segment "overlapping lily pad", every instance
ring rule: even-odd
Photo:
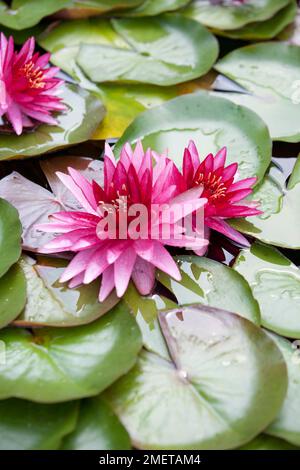
[[[272,435],[286,440],[295,445],[300,446],[300,363],[300,349],[296,349],[300,347],[300,341],[293,343],[277,335],[271,334],[271,337],[281,351],[286,361],[288,373],[288,388],[286,397],[280,412],[273,423],[267,428],[266,432]]]
[[[204,91],[192,94],[173,99],[167,103],[145,112],[136,118],[134,122],[127,129],[115,147],[116,153],[120,152],[121,148],[127,141],[132,142],[142,139],[145,147],[149,146],[159,152],[168,150],[170,156],[180,166],[182,162],[184,148],[190,139],[194,140],[199,147],[202,158],[209,153],[213,153],[226,145],[228,149],[228,163],[238,162],[240,177],[249,177],[255,175],[261,180],[270,162],[271,154],[271,141],[265,124],[255,113],[244,107],[238,106],[225,99],[213,97]]]
[[[226,97],[234,102],[248,107],[260,115],[268,125],[272,139],[290,142],[300,142],[300,83],[299,79],[300,73],[300,47],[278,42],[264,43],[247,46],[233,51],[218,62],[214,68],[236,82],[243,87],[245,92],[220,93],[221,96]]]
[[[60,113],[57,117],[58,124],[54,126],[44,124],[31,131],[24,132],[20,137],[13,134],[0,133],[0,160],[29,157],[38,155],[67,146],[79,143],[89,139],[105,115],[105,109],[100,98],[87,91],[82,89],[75,85],[66,85],[62,87],[62,96],[64,104],[67,106],[67,111]]]
[[[0,328],[2,328],[8,324],[17,317],[25,306],[26,298],[26,282],[25,277],[22,270],[17,265],[13,265],[5,275],[1,277],[0,282]]]
[[[71,402],[53,405],[38,404],[27,401],[15,399],[0,401],[0,413],[1,417],[0,424],[0,450],[54,450],[59,448],[63,437],[73,431],[75,427],[77,419],[77,402]]]
[[[235,271],[219,262],[204,257],[192,256],[180,256],[176,258],[182,277],[180,282],[174,280],[160,271],[157,277],[159,281],[173,293],[177,299],[179,305],[185,305],[198,303],[207,305],[217,308],[222,308],[235,313],[257,324],[260,324],[260,313],[258,305],[252,294],[248,284],[241,275],[237,275]]]
[[[117,9],[121,8],[122,10],[134,8],[135,7],[142,3],[142,0],[73,0],[68,2],[67,9],[60,12],[57,16],[61,18],[84,18],[92,16],[106,13],[113,12]]]
[[[230,30],[239,28],[251,22],[268,20],[291,1],[289,0],[248,0],[242,3],[234,2],[229,6],[227,2],[223,5],[214,4],[208,0],[193,0],[191,4],[183,12],[186,16],[193,18],[207,26],[222,30]]]
[[[19,259],[21,252],[21,235],[22,229],[17,210],[13,206],[3,199],[0,199],[0,277],[7,272],[10,267]]]
[[[239,446],[246,442],[263,430],[276,415],[280,408],[286,392],[287,378],[283,357],[273,341],[257,326],[245,319],[236,315],[207,307],[194,307],[190,306],[176,309],[167,313],[161,313],[160,319],[166,340],[172,356],[172,363],[152,353],[143,351],[136,366],[104,394],[128,431],[134,446],[145,449],[225,449]]]
[[[65,439],[61,448],[64,450],[129,450],[131,446],[129,437],[125,429],[107,404],[103,400],[100,396],[81,401],[80,406],[79,416],[75,430],[69,435]]]
[[[29,330],[16,328],[8,328],[0,331],[0,340],[5,343],[5,362],[0,364],[0,399],[12,397],[28,399],[36,402],[49,403],[71,400],[95,395],[101,392],[129,370],[135,363],[137,354],[141,346],[141,337],[137,324],[124,304],[119,303],[115,308],[98,320],[88,325],[66,329],[56,328],[46,328]]]
[[[248,282],[252,289],[253,294],[260,306],[262,324],[269,329],[276,332],[281,335],[293,338],[300,338],[300,270],[287,258],[274,248],[258,243],[254,243],[250,249],[244,250],[240,253],[235,263],[234,267]]]
[[[285,441],[265,434],[261,434],[238,450],[271,450],[269,451],[278,450],[300,450],[298,448]]]
[[[152,16],[157,15],[162,13],[176,10],[188,4],[190,0],[144,0],[142,4],[134,8],[123,13],[124,16]]]
[[[22,313],[13,323],[19,326],[31,327],[40,326],[48,326],[67,327],[86,324],[92,322],[106,313],[118,303],[119,299],[114,292],[102,303],[98,302],[99,286],[99,282],[96,281],[90,284],[71,289],[65,284],[60,283],[59,279],[68,263],[64,260],[42,257],[38,258],[37,262],[28,257],[23,257],[20,263],[21,268],[26,278],[27,286],[27,300],[26,305]]]
[[[300,249],[300,216],[299,209],[300,187],[299,156],[298,161],[292,174],[287,189],[283,186],[275,179],[270,175],[266,176],[261,185],[257,187],[251,196],[253,200],[260,201],[260,207],[263,212],[262,215],[249,218],[232,220],[231,225],[237,229],[258,239],[268,244],[272,244],[281,247],[296,249]]]

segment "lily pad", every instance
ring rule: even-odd
[[[124,12],[121,16],[128,16],[132,17],[141,16],[152,16],[157,15],[162,13],[176,10],[187,5],[191,1],[189,0],[144,0],[142,4],[133,9]]]
[[[244,219],[231,220],[231,225],[240,231],[256,238],[265,243],[292,249],[300,249],[300,216],[299,209],[300,187],[299,156],[287,188],[281,186],[279,182],[272,177],[272,175],[267,175],[260,185],[253,192],[250,199],[260,201],[260,208],[263,212],[262,215]]]
[[[53,405],[38,404],[16,399],[10,399],[8,400],[0,401],[0,413],[1,417],[0,424],[0,450],[54,450],[59,448],[62,438],[74,430],[77,418],[77,402],[71,402]]]
[[[125,429],[107,404],[103,400],[100,396],[91,399],[81,400],[80,407],[79,416],[75,430],[65,438],[61,449],[66,450],[130,450],[131,446],[129,437]]]
[[[233,39],[250,40],[266,40],[271,39],[275,37],[288,25],[294,21],[297,11],[297,6],[295,1],[293,1],[279,11],[271,18],[267,20],[259,22],[250,23],[239,29],[233,30],[223,30],[225,31],[214,30],[214,33],[220,35],[228,37]]]
[[[287,365],[288,375],[288,387],[287,394],[280,412],[273,423],[267,428],[265,432],[273,436],[281,438],[297,446],[300,446],[300,363],[300,350],[296,348],[300,346],[300,341],[293,343],[277,335],[271,334],[271,337],[284,356]]]
[[[8,324],[18,316],[23,309],[25,305],[26,299],[26,282],[25,277],[22,270],[16,265],[13,265],[9,270],[0,280],[0,328],[2,328]]]
[[[223,5],[217,5],[208,0],[193,0],[191,4],[183,11],[183,14],[196,20],[207,26],[222,30],[230,30],[240,28],[249,23],[257,21],[263,21],[269,19],[290,2],[290,0],[248,0],[242,4],[232,2],[232,5],[225,4]]]
[[[0,340],[5,343],[5,363],[0,365],[0,399],[12,397],[21,398],[43,403],[50,403],[71,400],[99,394],[133,366],[141,345],[141,337],[137,324],[128,311],[124,303],[119,303],[114,309],[96,321],[87,325],[65,329],[57,328],[43,328],[30,330],[17,328],[7,328],[0,331]]]
[[[62,18],[71,19],[84,18],[96,15],[112,12],[120,8],[122,9],[130,9],[142,3],[142,0],[73,0],[68,2],[67,8],[60,12],[55,16]]]
[[[98,299],[99,287],[99,282],[96,281],[90,284],[71,289],[65,284],[60,283],[59,279],[68,263],[64,260],[43,257],[39,258],[37,262],[28,257],[24,257],[19,263],[27,280],[27,302],[22,314],[14,321],[14,325],[27,327],[46,326],[68,327],[87,324],[92,322],[106,313],[118,303],[119,299],[114,292],[101,304]]]
[[[121,147],[127,142],[135,142],[141,138],[145,147],[155,148],[157,152],[163,152],[167,149],[171,158],[180,166],[182,162],[184,149],[189,139],[193,139],[199,146],[202,157],[215,152],[224,146],[228,146],[228,163],[238,162],[239,166],[239,173],[242,178],[256,175],[260,181],[269,165],[271,156],[271,141],[265,124],[256,114],[244,107],[238,106],[225,99],[210,96],[207,92],[200,91],[196,93],[176,98],[162,105],[147,111],[138,116],[125,132],[115,147],[116,154],[120,153]]]
[[[21,252],[21,233],[22,229],[17,210],[4,199],[0,199],[0,277],[7,272],[10,267],[19,259]]]
[[[5,160],[35,156],[54,150],[85,141],[89,139],[105,115],[105,109],[100,98],[87,91],[82,89],[75,85],[64,85],[62,88],[62,98],[64,103],[68,108],[66,112],[60,113],[57,117],[58,124],[54,126],[45,124],[39,125],[34,131],[24,132],[20,137],[13,134],[8,134],[0,133],[0,160]]]
[[[60,10],[69,4],[70,0],[28,0],[13,0],[9,7],[5,1],[0,1],[0,24],[12,29],[21,30],[36,25],[44,17],[52,14]]]
[[[235,263],[234,268],[248,281],[253,293],[259,304],[261,312],[261,321],[263,326],[281,335],[293,338],[300,338],[300,270],[287,258],[278,251],[272,247],[258,243],[254,243],[250,249],[241,251]]]
[[[209,258],[194,256],[178,256],[176,260],[183,279],[179,282],[172,279],[163,272],[158,272],[157,279],[174,294],[179,305],[186,305],[199,303],[217,308],[222,308],[239,315],[259,325],[260,323],[260,313],[258,305],[247,282],[231,268]]]
[[[91,44],[82,44],[75,60],[90,80],[97,83],[106,82],[135,82],[148,83],[165,86],[172,85],[196,78],[205,74],[210,70],[218,56],[218,44],[214,36],[198,23],[178,15],[172,16],[161,16],[152,18],[124,19],[110,19],[111,31],[111,36],[118,35],[125,43],[125,47],[116,47],[113,41],[111,45]]]
[[[203,306],[190,306],[159,314],[164,333],[172,358],[172,362],[146,351],[142,352],[135,367],[105,392],[105,396],[127,430],[135,447],[146,449],[225,449],[239,446],[251,439],[265,428],[274,418],[280,409],[286,392],[287,378],[283,357],[273,341],[258,327],[251,322],[237,315]]]
[[[221,93],[220,96],[226,97],[236,103],[246,106],[256,112],[268,125],[272,139],[290,142],[300,142],[300,98],[299,93],[300,87],[299,83],[300,69],[300,51],[299,47],[277,42],[270,42],[247,46],[233,51],[227,55],[216,64],[215,69],[230,78],[244,88],[244,92]]]
[[[284,41],[290,44],[300,46],[300,10],[298,7],[297,15],[294,22],[291,24],[279,35],[278,39],[282,41]]]
[[[238,450],[271,450],[269,451],[278,450],[300,450],[296,447],[283,440],[264,434],[261,434],[245,445]]]

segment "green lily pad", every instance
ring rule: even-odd
[[[290,142],[300,142],[300,83],[299,79],[300,73],[300,51],[299,47],[277,42],[270,42],[247,46],[236,50],[230,53],[218,62],[215,67],[217,71],[225,75],[236,82],[245,89],[245,93],[241,92],[217,93],[221,96],[226,97],[236,103],[246,106],[256,112],[268,125],[272,139]]]
[[[52,14],[60,10],[69,4],[69,0],[27,0],[13,0],[10,7],[5,1],[0,1],[0,24],[12,29],[21,30],[36,25],[44,17]]]
[[[194,0],[187,8],[183,10],[183,14],[196,20],[207,26],[222,30],[230,30],[240,28],[251,22],[268,20],[280,10],[288,4],[291,0],[248,0],[242,4],[234,3],[231,5],[216,5],[207,0]]]
[[[160,314],[160,321],[172,358],[172,363],[152,353],[143,350],[135,367],[105,392],[105,396],[127,430],[135,447],[146,449],[225,449],[239,446],[251,439],[265,428],[274,418],[280,409],[286,392],[287,378],[283,357],[273,341],[258,327],[251,322],[237,315],[205,306],[188,306]]]
[[[110,20],[112,35],[116,34],[126,43],[124,47],[116,47],[112,41],[111,45],[89,44],[81,44],[76,61],[90,80],[97,83],[106,82],[139,82],[167,86],[187,81],[202,76],[210,70],[218,56],[218,44],[214,36],[198,23],[178,15],[172,16],[161,16],[153,18],[123,19],[114,19]]]
[[[144,0],[142,4],[133,9],[124,12],[121,16],[128,16],[132,17],[141,16],[152,16],[157,15],[162,13],[176,10],[187,5],[191,1],[189,0]]]
[[[287,188],[281,186],[279,182],[272,177],[272,175],[267,175],[260,185],[254,191],[249,199],[260,201],[260,209],[263,211],[262,215],[244,219],[231,220],[231,225],[238,230],[254,237],[265,243],[292,249],[300,249],[300,215],[299,210],[300,186],[299,157]]]
[[[72,2],[69,1],[67,6],[68,8],[64,10],[57,15],[58,17],[71,19],[84,18],[96,15],[112,12],[120,8],[123,10],[133,8],[141,4],[143,0],[72,0]]]
[[[300,270],[287,258],[278,251],[272,247],[258,243],[254,243],[250,249],[246,249],[241,251],[235,263],[234,268],[248,281],[253,293],[259,304],[261,312],[261,321],[263,326],[281,335],[293,338],[300,338]]]
[[[101,397],[97,397],[81,401],[78,421],[75,430],[65,438],[61,449],[66,450],[130,450],[131,446],[129,437],[125,429],[110,408]]]
[[[284,356],[286,362],[288,373],[288,387],[287,394],[280,412],[273,423],[267,428],[265,432],[273,436],[281,438],[297,446],[300,446],[300,362],[300,350],[296,348],[300,346],[300,341],[293,343],[279,336],[270,333],[270,335]]]
[[[4,342],[6,362],[0,365],[0,399],[12,397],[28,399],[33,401],[47,403],[58,402],[91,396],[100,393],[133,366],[138,352],[141,346],[141,338],[138,326],[126,307],[124,303],[119,303],[114,309],[96,321],[87,325],[65,329],[57,328],[45,328],[29,330],[16,328],[8,328],[0,331],[0,340]]]
[[[18,316],[24,307],[26,302],[26,282],[25,277],[22,270],[16,265],[13,265],[9,270],[0,280],[0,328],[2,328],[8,324]]]
[[[3,199],[0,199],[0,277],[7,272],[10,267],[19,259],[21,252],[21,237],[22,229],[17,210],[13,206]]]
[[[238,450],[271,450],[269,451],[278,450],[300,450],[296,447],[283,440],[264,434],[261,434],[245,445]]]
[[[0,450],[53,450],[58,449],[63,437],[73,431],[76,425],[78,408],[76,402],[71,402],[53,405],[38,404],[16,399],[11,399],[0,401],[0,413],[1,417],[0,424]]]
[[[37,127],[34,132],[24,132],[20,137],[13,134],[8,134],[0,133],[0,160],[29,157],[39,155],[52,150],[56,150],[63,147],[83,142],[89,139],[105,115],[105,109],[100,98],[87,91],[82,89],[75,85],[63,85],[61,95],[64,103],[68,108],[66,112],[60,113],[57,117],[58,125],[51,125],[43,124]]]
[[[27,327],[46,326],[67,327],[87,324],[92,322],[103,315],[116,305],[120,300],[114,292],[101,304],[98,299],[99,289],[99,282],[96,281],[90,284],[71,289],[65,284],[60,283],[59,279],[68,263],[64,260],[49,258],[39,258],[37,263],[29,257],[25,257],[20,261],[20,266],[26,278],[27,284],[27,302],[22,314],[14,321],[14,325]]]
[[[250,23],[239,29],[233,30],[223,30],[225,31],[214,30],[214,33],[231,38],[235,39],[248,40],[266,40],[271,39],[275,37],[288,25],[294,21],[297,11],[297,5],[295,1],[293,1],[279,11],[271,18],[267,20],[258,22]]]
[[[199,146],[202,158],[210,153],[214,153],[224,146],[228,146],[228,163],[238,162],[240,177],[242,178],[256,175],[258,179],[262,178],[270,162],[271,154],[271,141],[265,124],[256,114],[246,108],[238,106],[225,99],[213,97],[202,90],[196,93],[176,98],[156,108],[146,111],[136,118],[128,128],[115,146],[116,154],[120,152],[122,146],[127,142],[134,142],[141,138],[146,147],[155,148],[157,152],[162,152],[168,149],[170,157],[181,167],[183,152],[189,140],[193,139]]]
[[[178,256],[176,260],[183,279],[179,282],[174,280],[162,272],[158,272],[157,279],[174,294],[179,305],[202,304],[217,308],[222,308],[239,315],[259,325],[260,323],[260,313],[258,305],[247,282],[231,268],[208,258],[196,256]]]
[[[293,23],[288,26],[279,36],[278,39],[282,41],[284,41],[290,44],[300,46],[300,10],[298,7],[297,15]]]

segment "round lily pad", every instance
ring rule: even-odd
[[[293,249],[300,249],[300,214],[299,209],[300,187],[300,180],[299,163],[300,159],[299,157],[287,188],[268,174],[260,185],[254,191],[249,199],[260,202],[260,208],[264,214],[248,218],[231,220],[231,225],[240,231],[256,238],[263,242],[281,247]]]
[[[202,76],[210,70],[218,56],[218,44],[213,35],[196,22],[180,16],[160,16],[152,18],[125,19],[111,19],[110,23],[114,34],[118,35],[125,43],[125,47],[116,47],[113,43],[109,45],[93,44],[82,44],[77,55],[76,61],[90,80],[97,83],[104,82],[139,82],[166,86],[184,82]]]
[[[89,139],[105,115],[105,109],[100,98],[77,86],[69,84],[62,86],[61,96],[68,110],[57,115],[57,125],[51,125],[43,124],[39,126],[33,131],[25,131],[20,137],[13,134],[0,133],[0,160],[29,157],[38,155],[67,146],[83,142]]]
[[[7,272],[10,267],[19,259],[21,252],[21,235],[22,229],[17,210],[4,199],[0,199],[0,277]]]
[[[243,278],[231,268],[209,258],[194,256],[180,256],[176,258],[182,278],[181,281],[176,281],[166,275],[162,272],[158,272],[157,279],[174,294],[179,305],[186,305],[198,303],[207,305],[217,308],[222,308],[239,315],[259,325],[260,323],[260,313],[258,305],[247,282]]]
[[[141,338],[138,326],[126,307],[124,303],[119,303],[113,310],[91,324],[62,330],[61,328],[46,328],[29,330],[16,328],[8,328],[0,331],[0,339],[5,345],[5,362],[0,364],[0,399],[12,397],[21,398],[44,403],[58,402],[91,396],[100,393],[133,366],[138,352],[141,346]]]
[[[222,30],[230,30],[240,28],[249,23],[257,21],[262,21],[267,20],[288,4],[291,0],[248,0],[242,3],[232,2],[230,6],[226,1],[224,5],[218,5],[206,0],[193,0],[183,12],[183,14],[196,20],[207,26]]]
[[[258,243],[254,243],[250,249],[242,250],[235,263],[234,268],[248,281],[253,293],[259,304],[261,312],[261,321],[263,326],[281,335],[293,338],[300,338],[300,270],[287,258],[278,251],[272,247]]]
[[[5,1],[0,1],[0,24],[12,29],[21,30],[35,25],[44,17],[52,14],[67,6],[70,2],[70,0],[28,0],[12,0],[9,7]]]
[[[279,336],[272,334],[270,335],[284,356],[287,365],[288,375],[288,387],[287,394],[282,407],[274,422],[266,429],[266,433],[283,439],[295,445],[300,446],[300,364],[300,342],[299,340],[293,343]]]
[[[288,25],[294,21],[297,11],[297,6],[295,1],[292,1],[286,6],[281,10],[276,13],[273,17],[267,20],[258,22],[250,23],[239,29],[233,30],[223,30],[225,31],[213,30],[216,34],[232,38],[232,39],[251,40],[266,40],[271,39],[275,37]]]
[[[59,448],[62,438],[66,435],[72,432],[75,427],[77,419],[77,402],[71,402],[53,405],[38,404],[27,401],[14,399],[0,401],[0,413],[1,417],[0,424],[0,450],[54,450]]]
[[[139,139],[142,139],[144,146],[153,148],[158,152],[168,151],[169,156],[181,167],[184,149],[187,145],[189,140],[193,139],[199,147],[202,158],[210,153],[214,153],[222,147],[227,145],[228,151],[227,163],[237,162],[239,166],[239,173],[241,178],[255,176],[261,179],[269,165],[271,156],[271,141],[265,124],[256,114],[244,107],[238,106],[225,99],[210,96],[207,92],[201,91],[196,93],[176,98],[160,106],[146,111],[136,118],[128,128],[115,146],[116,154],[120,153],[121,148],[127,142],[135,142]]]
[[[79,415],[76,428],[73,432],[66,437],[61,448],[63,450],[130,450],[131,446],[128,434],[116,416],[100,396],[81,401]]]
[[[99,289],[99,282],[96,281],[90,284],[71,289],[65,284],[60,283],[59,279],[68,263],[64,260],[43,257],[39,258],[37,262],[28,257],[24,257],[20,262],[20,267],[26,278],[27,284],[27,300],[26,305],[22,313],[14,322],[15,325],[27,327],[44,326],[70,327],[90,323],[103,315],[116,305],[120,300],[114,292],[101,304],[98,299]]]
[[[144,0],[142,4],[134,8],[124,12],[122,16],[128,16],[132,17],[139,16],[152,16],[157,15],[162,13],[176,10],[187,5],[191,1],[189,0]]]
[[[133,8],[137,6],[142,3],[142,0],[73,0],[68,2],[67,8],[60,12],[55,16],[62,18],[69,18],[73,19],[90,17],[91,16],[98,15],[111,12],[120,8],[123,10]]]
[[[272,139],[290,142],[300,142],[300,134],[300,48],[279,42],[271,42],[247,46],[233,51],[227,55],[216,64],[215,69],[244,87],[245,93],[239,92],[222,93],[221,96],[226,97],[236,103],[246,106],[256,112],[268,125]]]
[[[264,429],[274,418],[278,412],[285,396],[287,383],[286,368],[282,355],[272,340],[258,327],[251,322],[237,315],[205,306],[187,306],[160,314],[160,321],[173,361],[168,361],[150,352],[143,351],[135,367],[105,392],[105,396],[127,430],[135,447],[145,449],[224,449],[237,447],[247,442]]]
[[[271,450],[269,451],[278,450],[300,450],[298,448],[285,441],[265,434],[261,434],[245,445],[238,450]]]
[[[22,270],[17,265],[13,265],[9,270],[0,280],[0,328],[2,328],[8,324],[17,317],[25,306],[26,298],[26,282],[25,277]]]

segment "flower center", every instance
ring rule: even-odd
[[[195,182],[198,185],[203,185],[204,189],[202,196],[208,198],[212,202],[216,202],[216,201],[225,197],[227,189],[226,185],[222,182],[222,176],[217,177],[214,173],[210,172],[209,171],[208,175],[200,174]]]
[[[44,78],[44,74],[40,67],[35,67],[34,63],[32,61],[28,61],[20,70],[20,74],[24,76],[26,79],[28,83],[30,88],[37,89],[39,89],[44,88],[45,84]]]

